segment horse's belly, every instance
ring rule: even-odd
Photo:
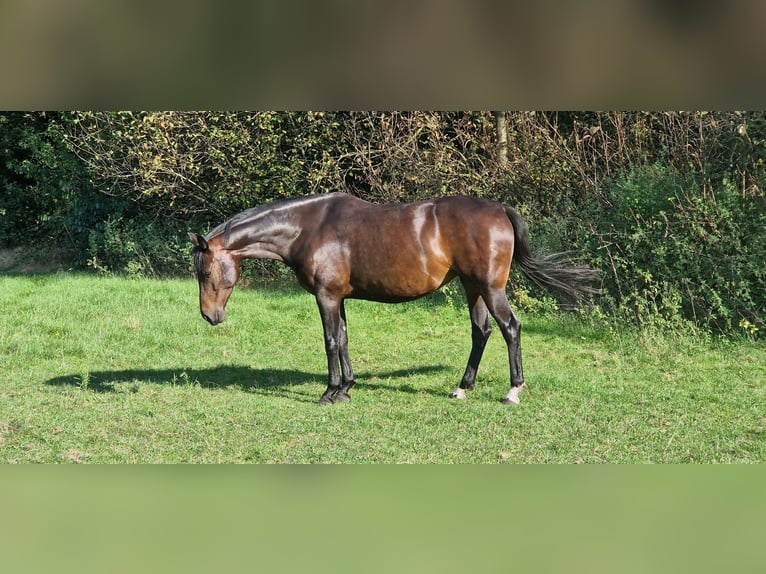
[[[454,277],[448,267],[434,266],[425,273],[421,267],[402,265],[393,265],[388,267],[379,267],[376,273],[352,273],[351,282],[352,291],[350,297],[386,302],[396,302],[412,300],[432,292],[439,288]]]

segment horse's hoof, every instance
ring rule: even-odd
[[[507,404],[518,405],[520,401],[519,398],[519,393],[524,389],[523,384],[516,386],[512,386],[505,398],[501,400],[503,404]]]
[[[463,399],[467,398],[466,397],[466,393],[465,389],[459,388],[454,391],[454,392],[450,394],[450,398]]]
[[[332,398],[322,396],[319,400],[317,404],[323,406],[335,404]]]
[[[350,396],[346,393],[337,393],[333,398],[333,402],[336,403],[342,402],[346,402],[350,401]]]

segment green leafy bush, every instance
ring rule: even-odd
[[[612,312],[642,324],[688,325],[688,321],[716,330],[764,336],[766,233],[766,113],[754,112],[507,112],[507,160],[498,160],[496,125],[491,112],[4,112],[0,113],[0,246],[32,245],[46,255],[52,243],[71,252],[74,266],[145,276],[188,274],[189,266],[188,230],[204,232],[243,209],[280,198],[342,190],[375,202],[401,202],[460,193],[491,198],[519,208],[528,222],[533,246],[548,252],[573,250],[578,263],[589,262],[601,270],[605,294],[599,311]],[[510,282],[517,307],[538,311],[557,307],[547,295],[515,277]],[[245,264],[244,280],[284,279],[291,274],[283,265],[258,261]],[[443,296],[454,300],[451,286]]]
[[[0,247],[67,240],[67,234],[63,214],[71,201],[87,186],[84,168],[67,149],[59,120],[60,114],[43,112],[37,113],[3,112],[0,116]]]
[[[723,181],[716,189],[704,190],[696,181],[660,164],[635,169],[611,183],[609,204],[590,205],[579,240],[584,244],[590,243],[592,262],[602,271],[606,293],[605,303],[612,310],[641,324],[660,322],[672,324],[688,321],[719,331],[730,331],[744,321],[759,328],[763,326],[766,303],[766,208],[763,195],[745,194],[729,181]]]
[[[190,272],[189,247],[185,234],[169,225],[163,226],[155,222],[138,219],[110,218],[91,231],[88,238],[87,257],[87,265],[97,271],[104,273],[120,273],[136,277],[158,277],[178,274],[184,271]]]

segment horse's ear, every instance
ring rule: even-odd
[[[203,251],[206,251],[210,248],[207,242],[199,233],[188,232],[188,235],[192,243]]]

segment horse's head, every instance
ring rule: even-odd
[[[193,254],[195,271],[199,283],[200,297],[200,310],[203,317],[212,325],[216,325],[224,321],[226,317],[225,308],[227,302],[240,275],[239,260],[226,250],[214,247],[199,234],[189,232],[189,236],[194,246]]]

